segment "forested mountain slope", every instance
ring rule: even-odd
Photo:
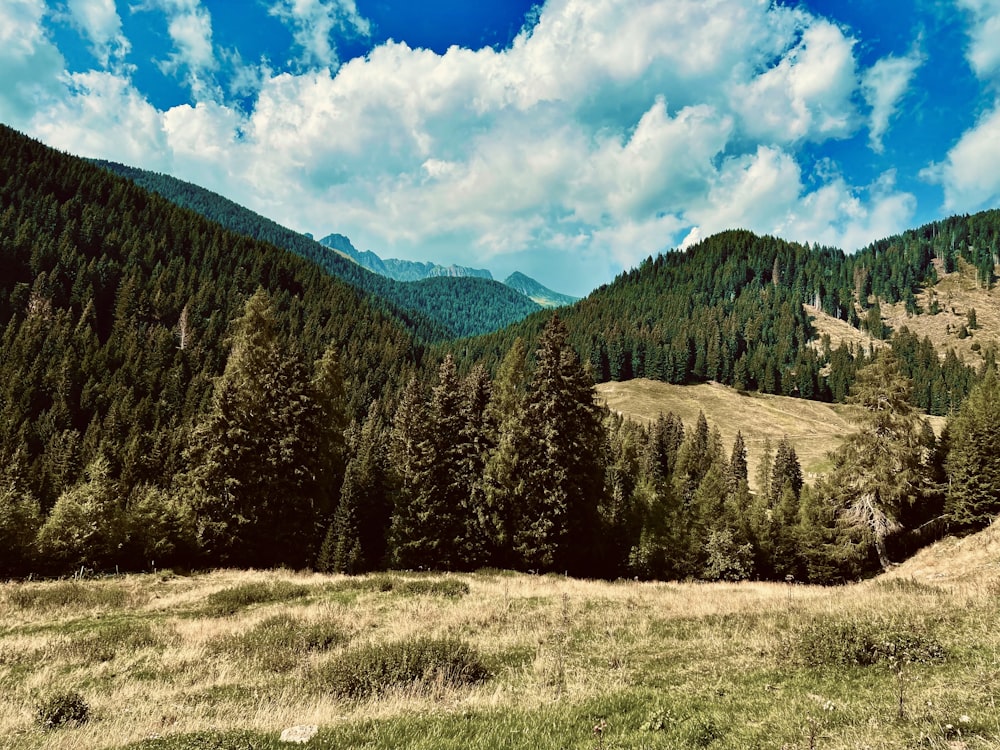
[[[258,287],[266,289],[275,307],[277,328],[303,363],[311,363],[332,345],[343,363],[349,413],[363,414],[370,401],[396,389],[418,363],[419,353],[411,334],[389,312],[308,260],[228,230],[85,161],[56,152],[5,127],[0,127],[0,455],[7,477],[39,499],[44,512],[102,456],[123,491],[142,483],[166,485],[181,465],[181,455],[194,419],[210,404],[213,380],[225,369],[229,326]]]
[[[540,309],[539,305],[520,293],[495,281],[479,278],[451,277],[411,283],[397,281],[372,272],[337,252],[208,190],[169,176],[110,162],[97,163],[180,206],[191,209],[231,230],[291,251],[317,264],[330,274],[375,297],[376,302],[401,319],[423,340],[430,341],[483,334],[511,324]]]
[[[810,320],[817,312],[873,339],[893,341],[905,373],[919,382],[913,403],[932,414],[947,414],[960,404],[974,379],[972,369],[952,354],[941,359],[921,335],[889,324],[881,308],[895,306],[914,317],[922,311],[917,296],[938,277],[935,263],[947,268],[964,262],[978,268],[979,284],[990,286],[995,249],[1000,228],[1000,212],[990,211],[970,217],[957,217],[883,240],[850,256],[836,249],[792,243],[739,230],[720,233],[688,249],[650,258],[562,313],[575,347],[591,365],[597,382],[646,378],[677,384],[715,381],[740,389],[829,401],[843,401],[857,372],[871,356],[871,348],[823,340]],[[460,345],[470,360],[496,361],[517,336],[534,337],[546,318],[537,314],[510,328]]]

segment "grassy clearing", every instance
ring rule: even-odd
[[[121,604],[50,606],[42,593],[26,606],[25,594],[64,583],[0,584],[0,692],[0,748],[215,750],[279,748],[282,729],[301,724],[317,725],[320,731],[305,747],[316,748],[678,748],[812,747],[835,748],[996,747],[1000,740],[1000,636],[995,625],[1000,598],[990,583],[944,586],[902,576],[836,589],[754,583],[708,584],[607,583],[492,573],[440,576],[375,576],[352,579],[288,573],[222,571],[189,578],[137,577],[75,584],[85,590],[117,587],[129,593]],[[308,595],[251,603],[232,612],[211,614],[207,604],[218,591],[301,590]],[[60,708],[73,693],[87,704],[87,720],[44,727],[37,716]]]

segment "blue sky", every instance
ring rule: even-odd
[[[376,0],[3,0],[0,4],[0,121],[71,153],[111,159],[171,174],[204,185],[295,229],[319,236],[336,231],[380,255],[488,268],[499,278],[519,269],[558,291],[582,295],[648,256],[734,226],[854,250],[876,239],[940,217],[1000,206],[1000,0],[812,0],[800,3],[751,0],[550,0],[546,3]]]

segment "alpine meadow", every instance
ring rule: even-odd
[[[916,40],[867,7],[810,2],[546,0],[488,4],[301,2],[9,0],[0,18],[0,750],[540,749],[845,748],[974,750],[1000,747],[1000,526],[1000,303],[999,56],[988,30],[1000,28],[1000,11],[984,0],[955,0],[955,15],[911,3]]]

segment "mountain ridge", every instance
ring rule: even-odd
[[[320,239],[319,243],[340,253],[368,270],[401,282],[417,281],[440,276],[455,277],[474,277],[494,280],[492,273],[486,269],[478,269],[455,264],[444,266],[431,262],[414,261],[390,258],[384,259],[371,250],[359,251],[347,236],[337,233],[332,233]],[[534,279],[520,272],[513,272],[502,283],[527,297],[545,309],[573,305],[579,298],[553,291]]]

